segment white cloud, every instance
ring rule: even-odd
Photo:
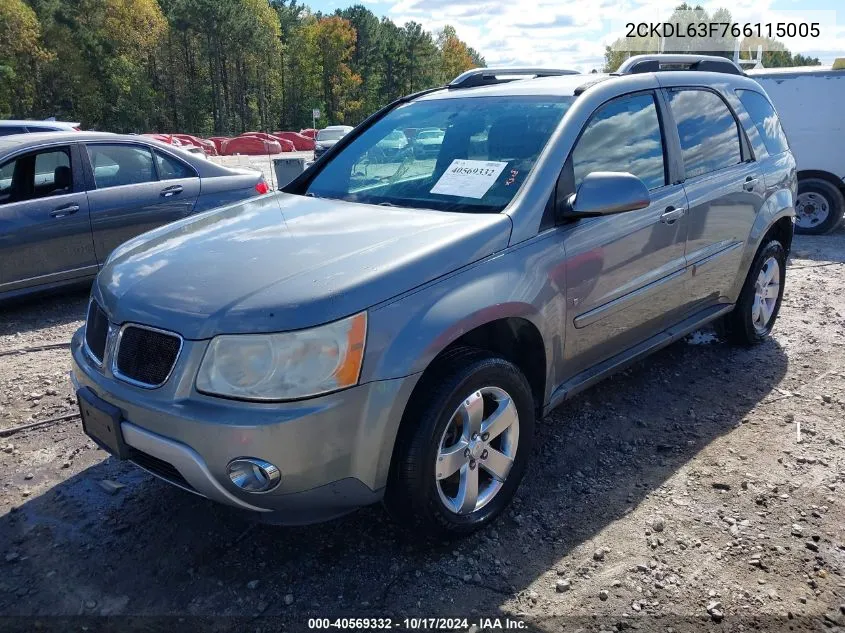
[[[553,0],[515,0],[505,3],[488,0],[399,0],[390,7],[388,14],[398,25],[411,20],[421,23],[428,30],[437,31],[449,23],[456,28],[459,36],[483,55],[490,66],[522,65],[573,68],[584,72],[603,66],[605,46],[625,35],[625,22],[653,22],[667,20],[680,0],[600,0],[588,3],[563,3]],[[702,3],[710,13],[723,6],[728,7],[735,22],[821,22],[821,36],[817,38],[780,38],[792,52],[816,55],[826,62],[845,54],[845,27],[835,27],[836,12],[773,10],[772,5],[779,0],[717,0]]]

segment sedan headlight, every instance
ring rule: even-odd
[[[342,320],[311,329],[275,334],[220,335],[212,339],[201,364],[196,381],[198,391],[209,394],[257,401],[281,401],[314,396],[352,386],[358,382],[363,358],[367,324],[366,311]]]

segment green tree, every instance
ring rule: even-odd
[[[36,83],[39,67],[44,63],[50,61],[51,55],[41,47],[41,27],[35,12],[20,0],[0,0],[0,117],[23,116],[31,111],[34,104]]]
[[[454,27],[447,25],[438,35],[437,45],[440,50],[441,62],[441,79],[443,83],[447,83],[463,72],[478,66],[476,59],[467,45],[457,37]]]

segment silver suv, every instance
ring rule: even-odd
[[[582,75],[568,71],[513,69],[469,71],[445,87],[405,97],[371,116],[280,192],[181,220],[133,239],[115,250],[94,284],[86,325],[72,338],[73,370],[85,431],[105,449],[188,491],[286,524],[324,520],[383,499],[392,516],[416,528],[458,535],[491,522],[510,502],[530,460],[535,419],[603,377],[715,320],[729,340],[748,345],[767,337],[779,312],[793,230],[796,166],[765,91],[730,62],[716,57],[632,57],[616,75]],[[423,129],[444,130],[436,152],[373,152],[386,139]]]

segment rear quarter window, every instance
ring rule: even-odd
[[[789,150],[788,142],[774,107],[765,96],[752,90],[736,90],[737,95],[753,121],[762,139],[767,151],[771,155],[776,155]]]

